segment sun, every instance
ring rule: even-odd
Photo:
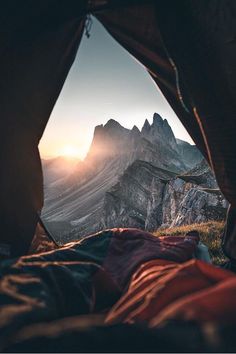
[[[69,158],[78,158],[79,156],[80,151],[79,150],[76,146],[70,145],[65,145],[61,150],[61,155]]]

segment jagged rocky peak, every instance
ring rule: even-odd
[[[153,118],[153,122],[152,127],[154,127],[158,129],[158,130],[169,134],[174,137],[173,131],[172,130],[167,120],[168,119],[163,119],[158,113],[154,113]]]
[[[151,126],[148,120],[146,119],[145,118],[145,122],[142,128],[141,133],[144,134],[149,132],[151,127]]]
[[[113,119],[109,119],[102,129],[103,130],[103,134],[104,138],[105,136],[111,139],[116,138],[122,138],[128,135],[130,131],[129,129],[123,127],[120,123]]]
[[[146,120],[143,127],[141,132],[144,138],[148,140],[153,143],[162,142],[169,145],[172,149],[176,150],[177,149],[177,145],[175,137],[173,132],[167,120],[162,118],[158,113],[154,113],[153,118],[153,122],[150,126],[148,120]]]
[[[158,113],[154,113],[153,118],[153,124],[154,126],[158,126],[158,127],[163,125],[164,120],[162,118]]]
[[[94,133],[93,139],[87,156],[89,159],[92,158],[100,159],[113,156],[118,154],[122,154],[124,151],[126,146],[126,142],[128,139],[130,132],[130,130],[123,127],[120,123],[113,119],[109,119],[106,124],[96,126]]]
[[[163,126],[162,124],[163,131],[167,132],[165,133],[172,137],[173,137],[176,143],[176,138],[175,140],[174,134],[166,118],[165,120],[164,118],[163,122]]]
[[[120,123],[113,119],[109,119],[106,124],[103,125],[103,124],[96,126],[94,132],[94,138],[93,140],[97,138],[101,138],[103,139],[108,137],[113,138],[117,136],[121,136],[126,134],[130,131],[129,130],[123,127]]]
[[[120,123],[113,119],[109,119],[106,124],[105,124],[103,128],[105,133],[110,135],[111,136],[123,136],[127,135],[130,131],[129,129],[123,127]]]
[[[94,130],[94,136],[97,135],[103,134],[102,133],[104,129],[102,128],[104,128],[103,125],[103,124],[96,126]]]
[[[109,119],[105,125],[100,125],[96,126],[94,133],[94,138],[99,137],[103,139],[108,137],[113,138],[123,138],[128,135],[135,133],[135,135],[140,135],[144,137],[150,141],[155,143],[156,140],[162,141],[169,144],[174,148],[177,146],[176,142],[175,137],[169,124],[167,120],[162,118],[158,113],[154,113],[153,118],[153,122],[151,126],[147,119],[146,119],[142,128],[141,133],[135,124],[131,130],[123,127],[120,123],[113,119]]]
[[[140,131],[136,125],[134,125],[131,131],[133,133],[136,135],[140,135],[141,132]]]
[[[114,136],[123,134],[128,133],[129,130],[123,127],[120,123],[113,119],[109,119],[106,124],[103,125],[103,124],[96,126],[94,130],[94,138],[100,137],[105,138],[103,137],[108,136],[113,137]]]
[[[167,137],[173,139],[176,145],[176,140],[173,132],[167,120],[162,118],[159,114],[155,113],[153,117],[153,127],[157,128],[162,135],[163,133],[164,137]]]
[[[113,119],[109,119],[105,125],[104,126],[105,129],[123,129],[123,128],[120,124],[120,123]]]

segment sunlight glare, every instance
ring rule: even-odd
[[[71,158],[79,158],[80,153],[79,149],[75,146],[69,145],[65,145],[61,150],[60,155]]]

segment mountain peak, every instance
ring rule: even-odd
[[[120,124],[120,123],[113,119],[109,119],[105,125],[104,124],[104,128],[109,128],[107,129],[114,128],[123,128]]]
[[[166,134],[170,137],[174,138],[175,140],[176,141],[175,137],[174,136],[174,134],[167,120],[165,119],[164,119],[162,124],[163,132],[164,130]]]
[[[137,134],[140,134],[140,131],[136,125],[134,125],[132,129],[132,133],[133,132]]]
[[[158,113],[154,113],[153,118],[153,125],[158,126],[163,125],[164,120],[162,118]]]
[[[148,120],[146,118],[145,121],[141,131],[143,133],[148,132],[150,130],[151,126]]]
[[[93,130],[98,131],[103,129],[103,124],[102,124],[95,126],[95,129]]]
[[[169,126],[169,124],[167,120],[168,119],[164,119],[163,121],[163,125],[165,125]]]

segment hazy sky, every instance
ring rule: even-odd
[[[51,116],[40,144],[40,150],[43,157],[57,156],[63,154],[66,146],[71,146],[78,154],[80,158],[84,157],[92,140],[94,127],[100,124],[105,124],[111,117],[125,127],[132,128],[134,124],[141,128],[146,117],[151,124],[153,112],[158,112],[162,117],[167,119],[177,137],[192,143],[191,139],[175,114],[143,66],[139,63],[111,37],[97,20],[93,19],[93,24],[90,39],[84,36],[78,51],[77,56],[68,76]]]

